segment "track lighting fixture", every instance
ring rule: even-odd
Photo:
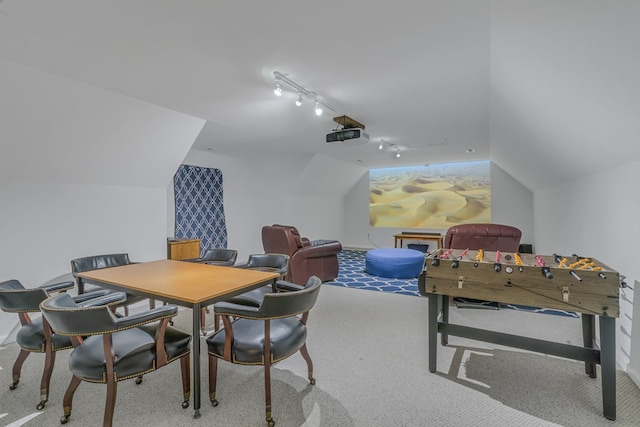
[[[393,143],[389,143],[381,139],[379,144],[378,147],[379,150],[383,150],[386,146],[390,149],[386,151],[391,151],[391,150],[395,151],[395,155],[393,155],[397,158],[400,158],[401,156],[400,148],[395,144]]]
[[[335,111],[334,109],[321,100],[315,92],[310,91],[302,86],[293,81],[278,71],[274,71],[273,74],[275,79],[276,85],[274,92],[277,96],[282,96],[282,83],[285,83],[295,89],[299,93],[295,102],[296,106],[301,106],[303,101],[303,96],[315,102],[314,110],[315,114],[319,116],[323,114],[323,109],[325,108],[331,111]]]
[[[281,96],[282,94],[282,89],[280,84],[280,80],[276,78],[275,88],[274,90],[274,94],[277,96]]]

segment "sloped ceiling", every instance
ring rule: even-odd
[[[636,80],[639,65],[637,49],[640,2],[616,0],[564,0],[460,0],[340,1],[304,2],[289,0],[227,2],[158,0],[56,0],[4,0],[0,5],[0,58],[190,116],[206,123],[192,148],[242,156],[261,149],[276,154],[281,150],[336,158],[363,168],[484,159],[490,159],[532,190],[638,159],[640,153],[632,138],[638,135],[639,90]],[[309,101],[298,108],[292,104],[297,94],[288,87],[281,99],[273,96],[274,69],[317,94],[336,111],[320,118],[313,115]],[[359,146],[325,144],[324,135],[336,127],[330,116],[346,114],[365,124],[372,141]],[[389,143],[402,150],[399,160]],[[381,139],[387,143],[384,150],[376,149]]]
[[[549,186],[640,159],[640,85],[638,81],[640,74],[640,1],[520,1],[502,0],[493,2],[491,25],[491,158],[507,172],[532,188]]]
[[[0,177],[3,181],[64,182],[165,188],[204,125],[204,120],[91,86],[0,59],[0,148]]]

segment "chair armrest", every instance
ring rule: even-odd
[[[69,290],[73,289],[75,285],[73,281],[65,281],[63,282],[45,285],[40,286],[40,288],[45,290],[47,293],[54,292],[60,292]]]
[[[236,304],[228,302],[220,302],[215,304],[214,309],[216,314],[222,316],[230,316],[248,318],[261,318],[257,316],[259,308],[260,307],[256,307],[239,304]]]
[[[235,268],[247,269],[248,267],[248,263],[244,262],[242,263],[237,263],[232,266]]]
[[[306,287],[305,286],[296,284],[286,281],[282,280],[278,280],[277,282],[276,280],[276,289],[278,290],[293,291],[298,291],[302,290]]]
[[[297,251],[293,256],[297,257],[312,258],[324,257],[336,255],[342,250],[342,244],[338,241],[333,241],[315,246],[304,246]]]
[[[177,314],[178,309],[176,305],[169,304],[171,305],[166,305],[140,313],[116,319],[115,323],[119,329],[126,329],[149,323],[151,323],[161,319],[173,317]]]
[[[107,290],[98,290],[72,297],[73,300],[81,307],[86,307],[109,306],[122,303],[126,300],[126,293],[122,292],[111,292]]]
[[[188,259],[183,259],[180,261],[187,262],[191,262],[198,263],[203,262],[203,258],[192,258]]]

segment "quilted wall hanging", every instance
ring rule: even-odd
[[[181,165],[174,176],[175,212],[175,238],[199,238],[201,242],[201,256],[207,248],[227,248],[227,234],[223,203],[223,181],[222,172],[218,169],[187,165]]]

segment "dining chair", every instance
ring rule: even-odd
[[[72,348],[71,338],[52,332],[46,320],[41,316],[33,316],[34,312],[40,314],[39,304],[51,295],[73,289],[74,285],[73,281],[50,284],[35,288],[25,288],[20,281],[13,279],[0,282],[0,309],[6,312],[18,314],[21,326],[17,333],[16,338],[20,351],[12,369],[12,377],[13,381],[9,388],[15,391],[20,380],[22,367],[28,356],[32,353],[44,353],[45,360],[40,387],[40,401],[36,407],[39,411],[43,409],[48,400],[51,375],[54,367],[56,352]],[[76,304],[87,306],[94,304],[105,304],[114,303],[114,298],[104,297],[110,293],[104,290],[84,294],[72,297]]]
[[[250,254],[246,263],[236,264],[235,268],[248,269],[259,271],[273,272],[279,274],[279,279],[283,279],[288,272],[290,256],[284,254],[267,253],[263,254]],[[273,292],[273,287],[270,285],[252,290],[233,297],[226,301],[238,304],[243,304],[257,306],[262,302],[264,293]]]
[[[239,365],[263,365],[265,378],[265,402],[266,420],[269,427],[273,427],[275,422],[272,416],[271,397],[271,365],[285,359],[299,351],[307,364],[307,375],[311,385],[315,384],[313,373],[313,365],[306,346],[308,316],[317,299],[322,282],[318,277],[312,276],[301,291],[277,293],[265,293],[261,304],[257,307],[226,302],[216,304],[217,313],[223,320],[224,328],[216,332],[207,339],[209,367],[209,387],[210,401],[215,408],[219,403],[216,396],[218,358]]]
[[[202,257],[196,258],[186,259],[182,261],[190,262],[203,263],[211,265],[226,266],[232,266],[235,264],[237,257],[237,250],[229,249],[218,249],[210,248],[205,251]]]
[[[202,257],[196,258],[184,259],[183,261],[219,266],[232,266],[235,264],[237,257],[237,250],[230,249],[210,248],[205,251]],[[210,312],[208,307],[201,307],[201,331],[203,335],[206,335],[206,330],[205,326],[206,318],[206,314]]]
[[[286,275],[288,271],[289,261],[290,256],[283,254],[250,254],[246,262],[237,264],[233,267],[243,269],[249,269],[259,271],[274,272],[279,274],[279,278],[283,279]],[[235,296],[230,298],[227,302],[246,305],[257,306],[262,302],[264,294],[273,292],[273,285],[267,285]],[[280,287],[280,290],[299,290],[304,286],[291,284],[287,282]],[[220,319],[216,313],[214,304],[214,330],[219,330]],[[201,322],[202,326],[203,335],[205,335],[205,322],[203,317]],[[277,284],[279,280],[276,284],[276,292],[278,288]]]
[[[103,422],[103,427],[110,427],[113,423],[118,382],[129,379],[154,371],[176,360],[180,360],[184,400],[181,407],[185,408],[189,407],[190,389],[190,351],[191,335],[177,330],[168,326],[169,319],[175,316],[178,310],[176,305],[165,305],[151,310],[125,317],[116,317],[107,306],[84,307],[78,304],[67,294],[60,294],[46,299],[40,305],[41,311],[55,333],[69,337],[74,347],[69,357],[69,367],[72,374],[72,378],[63,399],[64,414],[60,421],[64,425],[70,418],[74,394],[82,381],[107,384],[107,394]],[[123,301],[126,297],[125,292],[113,292]],[[125,419],[117,424],[126,424]]]
[[[82,257],[71,260],[71,267],[72,273],[77,285],[79,295],[85,292],[86,284],[83,279],[76,274],[99,269],[115,267],[134,263],[130,259],[128,253],[117,253],[115,254],[105,254]],[[122,305],[126,317],[129,313],[128,306],[143,300],[147,298],[137,295],[127,294],[126,300]],[[149,309],[155,308],[155,300],[149,300]],[[92,286],[91,289],[105,289],[98,286]]]

